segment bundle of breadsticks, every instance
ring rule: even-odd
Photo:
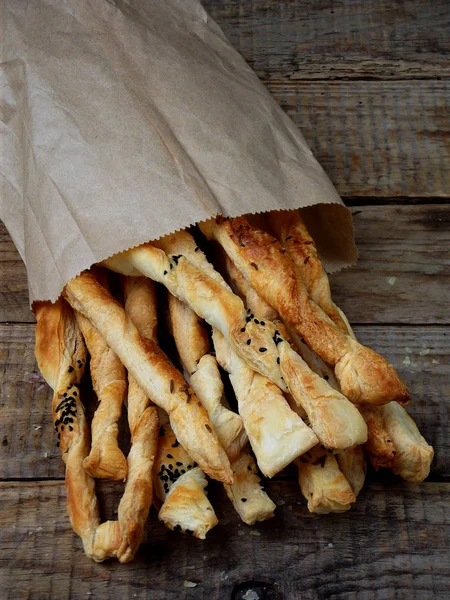
[[[242,521],[250,525],[273,517],[276,506],[262,485],[259,473],[270,479],[291,463],[296,464],[300,489],[312,513],[343,512],[352,506],[364,483],[368,460],[375,469],[388,468],[407,481],[420,482],[428,475],[434,453],[403,406],[410,402],[409,393],[392,366],[378,354],[358,342],[345,315],[332,301],[329,282],[314,242],[298,211],[281,211],[261,217],[219,218],[200,224],[202,251],[193,235],[185,230],[116,255],[69,281],[57,303],[37,304],[36,355],[41,372],[54,391],[52,409],[55,431],[65,464],[68,512],[74,531],[81,537],[86,554],[98,562],[115,556],[123,564],[134,557],[142,540],[152,503],[162,524],[172,530],[202,539],[219,522],[206,492],[207,477],[218,480]],[[94,479],[125,481],[116,521],[100,522]],[[79,388],[89,352],[91,381],[99,402],[89,428]],[[132,442],[127,457],[118,442],[119,420],[125,405]],[[158,346],[158,331],[174,338],[177,355],[170,358]],[[113,296],[108,270],[120,274],[121,290]],[[223,379],[227,375],[236,398],[225,398]]]

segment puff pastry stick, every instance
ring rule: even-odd
[[[113,480],[124,480],[127,475],[127,460],[118,445],[118,424],[121,414],[122,404],[127,390],[126,372],[119,358],[109,347],[101,334],[84,315],[75,312],[76,319],[85,341],[90,357],[90,370],[93,387],[98,399],[98,405],[91,424],[92,439],[90,452],[83,462],[84,468],[92,477]]]
[[[258,467],[265,476],[271,477],[291,463],[294,459],[307,451],[317,443],[318,439],[315,434],[289,406],[282,393],[270,380],[249,368],[233,351],[227,341],[218,330],[213,330],[213,340],[218,362],[230,374],[230,379],[238,401],[239,413],[243,419],[245,428],[253,450],[257,459]]]
[[[343,512],[349,509],[351,504],[356,501],[356,497],[348,481],[341,471],[334,456],[319,445],[295,461],[298,469],[299,484],[303,494],[307,501],[309,512],[325,514],[332,512]]]
[[[327,315],[344,334],[354,335],[350,325],[343,311],[333,302],[328,277],[322,265],[313,239],[310,235],[298,211],[272,211],[268,220],[271,229],[281,244],[287,251],[294,262],[299,268],[308,293],[311,298]]]
[[[52,413],[55,429],[58,433],[59,444],[66,467],[65,481],[68,511],[72,528],[82,539],[85,552],[90,558],[94,555],[92,547],[99,519],[94,479],[83,469],[83,461],[89,452],[90,445],[89,432],[78,387],[83,374],[86,361],[86,349],[71,308],[60,298],[54,305],[49,302],[41,302],[36,304],[36,316],[37,320],[35,352],[38,365],[43,376],[54,392],[52,403]]]
[[[356,447],[343,451],[336,455],[337,462],[341,471],[349,483],[356,497],[358,496],[364,484],[367,471],[367,465],[363,450],[363,446],[356,446]]]
[[[204,540],[208,531],[218,523],[217,518],[205,492],[206,478],[178,441],[171,427],[166,414],[160,408],[159,412],[161,425],[159,433],[158,451],[154,465],[153,476],[155,491],[155,504],[160,508],[159,517],[163,524],[173,530],[189,534]],[[171,488],[177,486],[176,493],[171,494]],[[193,478],[190,474],[195,471]]]
[[[168,301],[174,339],[184,368],[190,374],[190,384],[194,392],[208,412],[212,424],[220,442],[231,461],[236,459],[247,442],[247,439],[241,417],[224,406],[221,401],[224,396],[223,384],[215,357],[210,354],[210,344],[208,334],[204,326],[200,322],[197,316],[190,308],[175,297],[169,294]]]
[[[205,539],[206,535],[218,522],[213,508],[205,492],[207,480],[200,468],[196,467],[183,475],[174,482],[158,515],[161,522],[171,530],[192,535],[200,539]]]
[[[153,493],[152,470],[157,451],[159,424],[157,409],[132,375],[129,373],[128,406],[128,418],[131,435],[131,448],[127,458],[128,464],[128,476],[123,495],[119,504],[118,513],[121,541],[117,551],[117,557],[121,563],[129,562],[135,556],[143,537],[144,529],[152,502]],[[153,282],[145,278],[123,278],[122,282],[125,302],[125,311],[137,328],[142,337],[156,341],[157,316],[156,295]]]
[[[232,467],[234,476],[234,483],[231,485],[224,485],[228,497],[232,503],[236,511],[244,522],[249,525],[253,525],[257,522],[263,521],[273,517],[276,506],[260,484],[260,477],[258,476],[257,467],[254,459],[249,451],[243,451],[239,457],[232,463]]]
[[[311,350],[306,353],[312,365],[312,368],[298,355],[290,348],[288,335],[280,321],[277,325],[282,336],[278,343],[280,358],[285,354],[282,369],[291,392],[296,400],[305,411],[312,427],[322,444],[328,448],[341,449],[349,448],[362,443],[367,439],[367,430],[362,417],[356,407],[343,396],[338,390],[331,388],[325,379],[316,375],[316,367],[320,368],[313,359]],[[257,293],[236,269],[232,262],[228,259],[226,264],[227,273],[233,284],[248,301],[255,303],[248,308],[253,312],[259,307],[258,315],[266,319],[270,316],[277,318],[278,316]]]
[[[409,482],[422,482],[429,474],[431,465],[434,455],[433,447],[429,445],[420,433],[414,420],[410,417],[405,409],[396,403],[392,402],[382,407],[382,412],[385,426],[396,448],[396,452],[392,468],[393,472]]]
[[[209,239],[214,239],[219,242],[238,268],[262,298],[278,311],[281,318],[294,328],[312,350],[327,363],[335,368],[335,374],[344,395],[354,402],[384,404],[392,400],[404,403],[409,402],[409,395],[406,388],[391,365],[383,358],[338,329],[321,308],[310,299],[300,274],[295,264],[278,241],[266,232],[253,228],[243,216],[237,219],[213,219],[199,225],[202,231]]]
[[[99,284],[91,273],[84,272],[65,286],[64,295],[76,310],[84,314],[97,328],[128,370],[151,399],[168,413],[176,436],[206,473],[223,482],[232,483],[232,474],[229,461],[213,430],[206,411],[187,385],[181,374],[158,347],[155,343],[142,337],[119,303]]]

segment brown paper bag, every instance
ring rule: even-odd
[[[2,0],[2,69],[1,216],[27,267],[31,302],[40,299],[56,300],[65,283],[87,267],[115,253],[219,214],[230,216],[279,209],[307,208],[308,221],[329,271],[352,263],[356,257],[350,215],[298,130],[196,0],[48,0],[41,2]]]

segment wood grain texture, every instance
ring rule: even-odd
[[[369,598],[374,600],[390,598],[423,600],[446,597],[450,584],[450,573],[444,557],[449,545],[449,518],[447,509],[450,498],[450,484],[372,484],[363,491],[351,511],[342,515],[314,516],[308,513],[295,481],[279,481],[269,483],[268,491],[278,506],[275,518],[253,527],[241,524],[230,503],[216,500],[219,490],[214,487],[209,494],[221,522],[203,541],[167,531],[156,519],[153,511],[143,544],[134,562],[124,566],[112,561],[97,565],[84,556],[80,542],[70,528],[65,507],[65,491],[62,482],[0,484],[2,507],[0,519],[1,575],[4,600],[40,599],[133,598],[155,600],[230,600],[245,597],[246,590],[266,586],[266,593],[259,598],[284,600],[349,599]],[[100,497],[104,515],[113,518],[120,494],[120,485],[102,484]],[[196,587],[188,589],[183,586],[185,580],[197,583]]]
[[[64,470],[53,429],[50,410],[52,393],[40,375],[34,357],[34,325],[0,325],[0,479],[64,478]],[[432,478],[450,481],[450,440],[448,434],[450,423],[450,374],[448,368],[450,357],[450,327],[430,327],[360,326],[355,328],[355,333],[361,341],[385,355],[398,370],[412,392],[413,401],[408,410],[415,419],[424,436],[435,447],[436,455],[432,470]],[[88,415],[94,411],[94,405],[86,389],[83,397],[88,399]],[[128,443],[123,421],[120,428],[122,434],[121,445]]]
[[[352,207],[359,258],[356,266],[331,276],[334,300],[345,310],[352,323],[408,323],[415,324],[450,323],[450,313],[448,309],[448,298],[450,294],[450,205],[396,206],[374,206]],[[0,235],[4,241],[0,246],[0,322],[34,322],[34,318],[28,307],[26,272],[18,252],[14,249],[4,226],[0,222]]]
[[[386,197],[395,196],[448,197],[450,193],[450,81],[385,82],[377,81],[342,82],[325,82],[269,83],[268,88],[283,108],[299,127],[316,157],[322,165],[342,196],[361,196]]]
[[[429,1],[425,0],[347,0],[343,2],[330,2],[326,0],[305,0],[298,2],[286,0],[203,0],[203,4],[222,29],[230,41],[263,80],[304,80],[346,78],[383,79],[439,78],[450,76],[450,38],[448,34],[450,11],[446,0]]]

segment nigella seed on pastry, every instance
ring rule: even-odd
[[[75,369],[71,366],[69,366],[68,371],[68,373],[72,373],[74,370]]]
[[[261,347],[260,349],[259,347],[259,352],[263,353],[267,351],[267,348],[263,347]]]
[[[251,339],[248,339],[246,343],[248,344],[246,345],[250,345],[251,343]]]
[[[177,439],[173,445],[172,443],[172,447],[175,448],[179,446],[179,442]]]
[[[240,331],[242,332],[245,332],[246,330],[246,328],[244,327],[243,328],[242,327]]]
[[[180,532],[182,531],[182,529],[181,525],[177,524],[178,525],[175,525],[173,529],[175,530],[173,531]]]
[[[167,270],[164,270],[164,273],[162,274],[167,275],[168,271],[167,273]]]
[[[196,248],[195,246],[194,252],[197,252],[199,249],[198,245]]]
[[[241,498],[241,502],[244,502],[244,504],[247,500],[247,498]]]
[[[260,324],[263,326],[265,326],[265,322],[264,321],[260,321]]]
[[[255,318],[254,321],[255,324],[259,324],[259,320]]]
[[[167,458],[172,459],[173,459],[173,456],[171,454],[167,454]]]
[[[178,461],[176,462],[176,466],[181,466],[184,464],[182,462]]]

